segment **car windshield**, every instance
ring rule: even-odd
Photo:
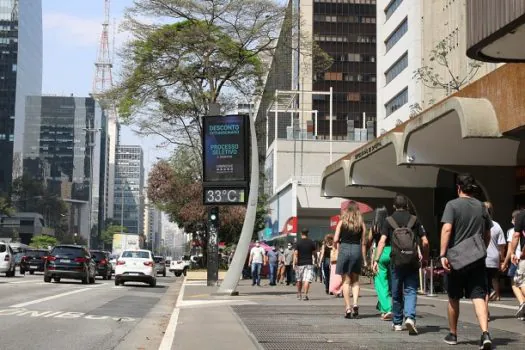
[[[91,254],[95,260],[100,260],[105,259],[105,254],[102,252],[91,252]]]
[[[155,263],[159,263],[163,262],[164,259],[161,257],[154,257],[154,259]]]
[[[124,251],[122,254],[122,258],[134,258],[149,259],[150,257],[150,256],[149,252],[143,251]]]
[[[83,257],[84,253],[82,248],[70,247],[55,247],[52,252],[51,255],[58,258],[63,257]]]

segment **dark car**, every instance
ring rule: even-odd
[[[52,250],[45,260],[44,275],[44,282],[50,283],[53,278],[55,282],[60,282],[61,278],[81,280],[83,284],[94,283],[95,281],[96,269],[96,264],[87,249],[78,245],[57,245]]]
[[[155,267],[158,275],[163,275],[163,277],[166,277],[166,260],[161,256],[154,256]]]
[[[96,250],[91,250],[90,252],[93,259],[96,264],[96,275],[103,277],[104,280],[110,280],[112,276],[112,265],[110,262],[110,256],[108,252]]]
[[[22,257],[20,261],[20,274],[24,274],[28,271],[32,276],[35,271],[43,272],[44,270],[45,257],[49,254],[49,250],[27,250]]]

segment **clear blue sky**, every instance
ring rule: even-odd
[[[44,60],[43,93],[48,94],[86,96],[91,92],[94,73],[94,63],[96,59],[104,14],[104,0],[43,0]],[[137,144],[142,145],[145,157],[146,171],[155,162],[157,157],[164,157],[168,156],[167,151],[156,148],[161,140],[149,137],[143,138],[136,135],[127,127],[122,127],[121,142],[125,144]],[[125,7],[132,5],[132,0],[111,0],[111,25],[116,20],[118,26],[122,19]],[[117,30],[116,35],[116,48],[126,41],[128,35]],[[116,77],[119,69],[117,61],[114,70],[114,77]],[[113,36],[113,28],[109,34]]]

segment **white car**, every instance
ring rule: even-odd
[[[15,275],[16,268],[15,255],[12,249],[9,244],[0,241],[0,273],[5,273],[7,277],[14,277]]]
[[[169,267],[170,272],[173,272],[176,277],[179,277],[183,274],[185,277],[187,274],[187,270],[189,270],[191,262],[190,257],[191,256],[185,255],[176,260],[172,260],[170,264],[170,269]]]
[[[127,250],[122,252],[117,261],[115,269],[115,285],[117,286],[128,281],[132,281],[148,283],[152,287],[156,287],[156,270],[152,252],[148,250]]]

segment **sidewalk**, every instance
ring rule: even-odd
[[[436,298],[418,297],[418,321],[419,336],[409,336],[407,332],[391,332],[391,324],[380,320],[375,309],[376,298],[371,284],[363,284],[360,302],[360,319],[353,320],[343,319],[343,300],[325,294],[323,285],[318,282],[314,282],[309,301],[298,301],[293,286],[267,286],[267,281],[263,281],[263,287],[251,287],[251,281],[240,281],[238,289],[240,295],[235,297],[221,297],[212,295],[217,288],[206,287],[206,280],[186,279],[179,295],[177,307],[180,311],[172,349],[182,350],[203,349],[233,350],[238,349],[298,349],[302,350],[337,349],[392,349],[400,344],[404,349],[477,349],[480,334],[472,308],[468,301],[462,304],[458,344],[452,348],[441,341],[448,332],[446,315],[446,298],[443,294]],[[491,334],[498,349],[525,349],[524,323],[514,318],[515,304],[509,299],[490,306],[493,320],[490,324]]]

